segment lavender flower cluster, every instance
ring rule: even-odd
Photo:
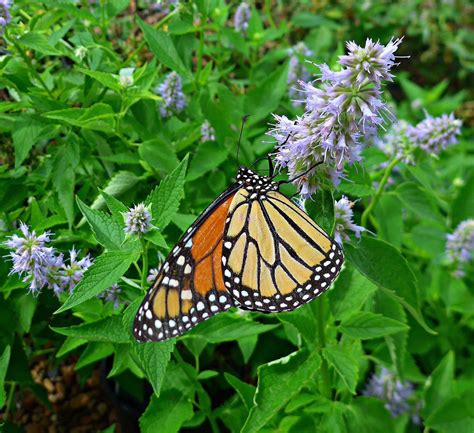
[[[289,49],[290,61],[289,59],[288,79],[287,79],[289,91],[289,95],[292,100],[293,106],[297,107],[303,105],[304,101],[300,99],[302,93],[299,88],[300,82],[306,82],[310,80],[310,75],[304,64],[304,59],[314,55],[313,51],[308,48],[304,42],[301,42]]]
[[[212,126],[209,122],[208,120],[205,120],[202,125],[201,128],[201,142],[214,141],[216,141],[215,132],[214,128]]]
[[[414,126],[402,120],[394,124],[384,137],[376,140],[376,144],[384,153],[392,158],[397,158],[408,164],[413,164],[416,149],[420,149],[424,152],[431,155],[437,155],[449,146],[457,143],[461,131],[462,121],[455,118],[454,114],[444,115],[437,117],[432,117],[427,114],[425,119]]]
[[[347,43],[348,54],[339,57],[340,71],[334,71],[324,64],[319,66],[322,75],[315,82],[301,83],[305,98],[305,113],[294,120],[282,116],[274,115],[277,124],[268,133],[276,139],[278,144],[277,163],[280,167],[286,167],[291,178],[302,175],[316,163],[324,160],[325,164],[299,178],[296,183],[303,197],[310,197],[328,177],[337,186],[342,175],[345,162],[351,164],[360,159],[360,149],[376,134],[378,126],[384,122],[384,116],[391,116],[390,112],[381,98],[383,82],[392,80],[393,76],[390,72],[395,63],[395,53],[401,41],[400,39],[392,40],[385,46],[368,38],[364,48],[352,42]]]
[[[164,99],[160,107],[160,113],[163,118],[169,117],[173,114],[182,112],[186,106],[186,100],[182,88],[182,78],[174,71],[169,73],[161,84],[156,88],[156,93]]]
[[[126,234],[135,234],[135,235],[147,233],[152,227],[151,222],[152,219],[151,214],[147,207],[142,203],[140,203],[132,208],[124,214],[125,224],[124,230]]]
[[[4,31],[5,26],[10,23],[11,19],[10,9],[11,5],[11,4],[10,0],[0,0],[0,33]]]
[[[235,30],[244,34],[245,35],[247,31],[249,24],[251,13],[250,7],[247,2],[243,2],[239,4],[236,10],[233,21]]]
[[[28,283],[30,292],[35,295],[39,294],[42,289],[51,289],[58,296],[64,292],[71,293],[93,261],[89,254],[78,260],[78,253],[74,247],[69,251],[69,258],[65,260],[64,255],[48,245],[51,239],[52,233],[48,231],[38,235],[21,221],[20,226],[21,236],[14,234],[4,244],[13,251],[9,253],[12,263],[10,274],[17,274],[23,278],[23,282]],[[118,299],[116,295],[121,292],[117,284],[98,296],[114,303],[118,307]]]
[[[364,391],[363,395],[377,398],[385,402],[385,406],[392,416],[396,417],[406,413],[411,413],[412,422],[419,425],[420,421],[416,405],[414,405],[414,387],[412,383],[408,382],[402,382],[397,378],[395,374],[386,368],[382,368],[378,374],[373,374]]]
[[[455,264],[456,268],[454,272],[454,276],[461,279],[465,274],[464,269],[465,265],[474,258],[474,219],[468,219],[460,223],[452,234],[447,234],[446,253],[450,262]]]
[[[57,296],[66,290],[71,292],[75,286],[81,279],[86,269],[91,265],[92,261],[89,255],[77,261],[77,252],[73,247],[69,253],[69,261],[66,263],[62,254],[58,254],[54,248],[47,245],[50,241],[51,233],[47,231],[38,236],[34,230],[30,232],[29,228],[25,223],[20,223],[20,230],[23,236],[13,235],[4,244],[9,248],[14,250],[9,254],[12,260],[12,267],[10,274],[16,273],[21,277],[23,277],[23,281],[29,284],[29,288],[32,293],[37,294],[43,288],[48,288],[53,290]]]
[[[365,230],[365,228],[354,223],[353,218],[353,210],[354,202],[350,201],[345,195],[339,200],[334,203],[335,221],[334,239],[341,245],[343,241],[350,241],[349,232],[353,232],[357,238],[360,238],[361,232]]]

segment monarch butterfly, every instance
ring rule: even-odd
[[[267,313],[289,311],[300,307],[326,291],[337,276],[343,263],[343,256],[340,246],[312,221],[308,215],[279,191],[280,182],[275,182],[270,158],[270,176],[262,176],[245,167],[240,167],[235,183],[220,195],[215,200],[195,221],[175,246],[162,266],[154,283],[147,293],[134,320],[134,337],[140,341],[161,341],[178,336],[210,317],[235,306]]]

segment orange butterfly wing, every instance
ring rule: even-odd
[[[232,187],[217,198],[189,229],[173,249],[162,266],[154,283],[146,295],[134,320],[134,337],[140,341],[161,341],[178,336],[217,313],[230,308],[235,305],[224,284],[221,264],[224,230],[229,208],[235,193]]]

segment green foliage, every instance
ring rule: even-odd
[[[15,0],[11,7],[12,21],[1,31],[0,88],[0,250],[4,259],[0,264],[0,424],[1,431],[21,431],[12,422],[25,394],[32,393],[51,410],[58,408],[44,388],[33,381],[29,367],[45,361],[50,371],[60,371],[64,362],[73,362],[82,387],[97,368],[112,390],[126,390],[112,397],[135,408],[126,416],[144,432],[310,433],[315,432],[431,433],[470,432],[474,431],[473,390],[474,269],[471,260],[460,279],[446,253],[446,237],[463,221],[474,218],[474,147],[472,139],[472,30],[463,24],[470,12],[466,2],[441,2],[420,12],[420,2],[249,2],[251,15],[246,32],[235,30],[232,24],[238,2],[196,0],[156,11],[147,0],[53,1]],[[335,68],[347,40],[362,44],[367,37],[386,43],[392,37],[404,37],[393,82],[382,91],[396,117],[415,125],[426,116],[454,112],[463,122],[463,137],[438,155],[414,155],[414,163],[396,162],[383,182],[390,158],[374,145],[364,150],[360,161],[347,168],[339,186],[325,185],[303,204],[311,218],[332,236],[339,230],[335,202],[345,195],[353,202],[354,222],[366,229],[360,238],[343,239],[345,264],[336,282],[322,297],[289,313],[265,314],[234,309],[213,317],[181,337],[166,342],[138,344],[132,337],[133,321],[148,286],[148,272],[158,267],[192,222],[235,178],[237,164],[249,166],[266,176],[266,156],[276,151],[267,133],[277,113],[294,120],[304,112],[289,96],[290,48],[302,41],[313,51],[304,66],[317,79],[321,62]],[[62,270],[69,269],[68,251],[75,248],[78,262],[89,254],[93,264],[57,297],[50,286],[33,295],[22,277],[12,273],[6,240],[18,231],[21,220],[39,235],[51,230],[49,246],[63,256]],[[414,386],[409,412],[394,417],[388,401],[366,395],[369,380],[383,368]],[[185,108],[166,117],[159,112],[167,98],[156,89],[172,70],[181,76]],[[152,229],[141,237],[124,233],[127,211],[142,202],[151,212]],[[203,140],[200,129],[206,120],[212,128],[216,139]],[[236,155],[242,117],[250,114],[247,123]],[[110,288],[119,286],[117,303],[112,302]],[[289,198],[296,190],[287,184],[281,189]],[[277,179],[287,179],[282,167]],[[114,426],[101,430],[112,433]]]

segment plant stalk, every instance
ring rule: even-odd
[[[141,236],[140,240],[142,245],[142,280],[141,282],[142,288],[144,291],[147,287],[148,266],[148,258],[147,245],[145,240]]]
[[[367,221],[373,210],[377,204],[384,190],[385,186],[394,167],[397,165],[401,158],[394,158],[390,163],[385,170],[381,181],[373,199],[371,201],[369,205],[364,211],[361,218],[361,225],[366,228]]]
[[[323,356],[322,352],[326,345],[325,336],[325,322],[324,318],[325,314],[325,298],[319,298],[316,302],[316,313],[318,340],[318,345],[321,358],[322,361],[320,370],[321,374],[320,379],[320,391],[323,396],[331,400],[331,389],[330,384],[329,371],[327,363]]]

